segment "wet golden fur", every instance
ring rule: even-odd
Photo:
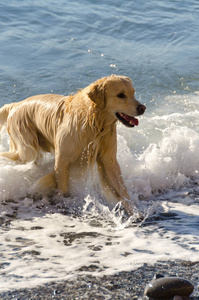
[[[69,170],[70,166],[80,159],[86,160],[92,169],[94,163],[97,163],[98,168],[101,180],[105,188],[107,196],[111,193],[116,199],[116,203],[121,200],[128,214],[133,214],[133,209],[129,203],[129,196],[123,181],[120,168],[116,158],[117,147],[116,132],[116,112],[121,112],[133,116],[138,115],[137,108],[140,104],[135,98],[131,80],[123,76],[110,75],[95,82],[74,95],[64,96],[50,94],[34,96],[20,102],[4,105],[0,110],[0,126],[7,122],[7,128],[10,139],[10,151],[2,153],[0,155],[13,160],[18,160],[24,163],[31,161],[35,161],[39,158],[42,151],[54,153],[55,157],[55,163],[54,170],[42,178],[37,183],[37,190],[43,192],[47,190],[58,189],[66,196],[69,192],[68,184]],[[125,93],[127,99],[121,99],[116,96],[120,93]]]

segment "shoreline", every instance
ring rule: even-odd
[[[182,277],[190,281],[194,286],[194,291],[190,298],[192,300],[199,300],[199,261],[195,262],[176,260],[177,261],[159,262],[151,266],[146,264],[136,270],[128,272],[124,271],[114,275],[109,276],[95,277],[92,276],[92,266],[87,267],[91,274],[87,275],[79,275],[75,280],[69,281],[69,280],[58,282],[54,281],[44,285],[31,288],[27,288],[4,292],[0,292],[0,299],[5,300],[14,299],[21,300],[40,299],[44,300],[51,299],[72,299],[70,300],[79,299],[94,299],[92,300],[101,299],[131,299],[136,300],[144,299],[144,290],[146,286],[152,279],[155,274],[161,274],[165,276],[173,276]]]

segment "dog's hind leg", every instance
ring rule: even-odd
[[[22,123],[22,124],[19,122],[15,124],[15,120],[13,120],[13,116],[11,120],[11,118],[9,119],[8,128],[8,133],[10,137],[10,152],[8,152],[0,154],[1,155],[8,158],[21,161],[23,163],[34,161],[38,158],[39,154],[39,148],[40,150],[39,143],[37,133],[34,127],[30,124]]]
[[[19,156],[18,152],[14,151],[10,152],[4,152],[0,153],[0,156],[10,159],[14,161],[15,161],[19,160]]]
[[[21,143],[19,144],[18,142],[17,148],[16,146],[13,150],[13,147],[10,147],[10,151],[6,152],[2,152],[1,151],[0,156],[16,161],[18,160],[24,163],[31,161],[35,161],[38,156],[38,151],[34,148],[29,145],[28,145]]]
[[[19,154],[18,152],[15,144],[11,137],[10,138],[10,151],[6,152],[1,152],[0,155],[1,156],[12,160],[15,161],[19,160]]]

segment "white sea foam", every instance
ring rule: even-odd
[[[56,198],[52,199],[44,198],[35,202],[28,194],[30,188],[35,181],[49,171],[53,166],[53,158],[47,154],[39,164],[29,163],[24,165],[12,162],[4,158],[0,158],[0,217],[7,222],[11,221],[10,225],[4,224],[1,229],[0,242],[0,255],[1,259],[0,280],[1,290],[23,287],[28,287],[52,280],[60,280],[74,277],[78,274],[90,273],[88,267],[93,264],[92,275],[96,276],[106,274],[111,274],[126,270],[132,270],[146,263],[152,264],[158,261],[175,260],[182,259],[195,261],[199,259],[199,216],[199,190],[198,186],[199,176],[199,158],[198,153],[199,143],[198,112],[190,109],[198,100],[198,93],[189,98],[175,95],[167,97],[166,101],[172,101],[175,108],[181,102],[184,106],[176,113],[170,112],[170,107],[164,111],[158,107],[154,115],[149,112],[140,120],[140,125],[134,129],[127,129],[122,125],[118,125],[118,158],[126,184],[132,199],[137,206],[137,210],[145,216],[144,221],[131,222],[136,220],[121,221],[121,216],[114,215],[102,201],[98,193],[87,187],[86,177],[78,182],[74,181],[71,185],[73,197],[69,198]],[[1,151],[7,151],[9,146],[8,137],[4,130],[1,134]],[[77,215],[67,211],[73,205]]]
[[[90,273],[87,270],[88,266],[92,265],[97,267],[92,271],[92,275],[97,276],[135,269],[145,263],[153,264],[157,261],[165,261],[169,259],[184,259],[194,261],[198,259],[199,244],[198,237],[199,231],[195,225],[199,221],[197,212],[198,208],[196,205],[190,206],[188,214],[184,212],[184,206],[181,204],[173,204],[169,205],[169,209],[173,212],[177,212],[182,219],[180,221],[176,220],[172,223],[167,220],[161,222],[161,229],[158,223],[150,225],[146,227],[130,227],[114,226],[104,219],[99,220],[99,217],[93,218],[77,218],[56,213],[44,214],[35,210],[31,204],[26,204],[24,210],[19,219],[12,222],[12,226],[9,230],[1,231],[0,243],[2,268],[1,273],[1,289],[7,289],[32,286],[52,280],[72,279],[78,274]],[[96,226],[92,224],[98,219]],[[185,222],[183,222],[185,215],[186,217]],[[191,230],[190,225],[193,226]]]

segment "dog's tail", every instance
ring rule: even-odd
[[[6,122],[10,111],[15,104],[16,103],[12,103],[10,104],[6,104],[1,108],[0,109],[0,132],[3,126]]]

